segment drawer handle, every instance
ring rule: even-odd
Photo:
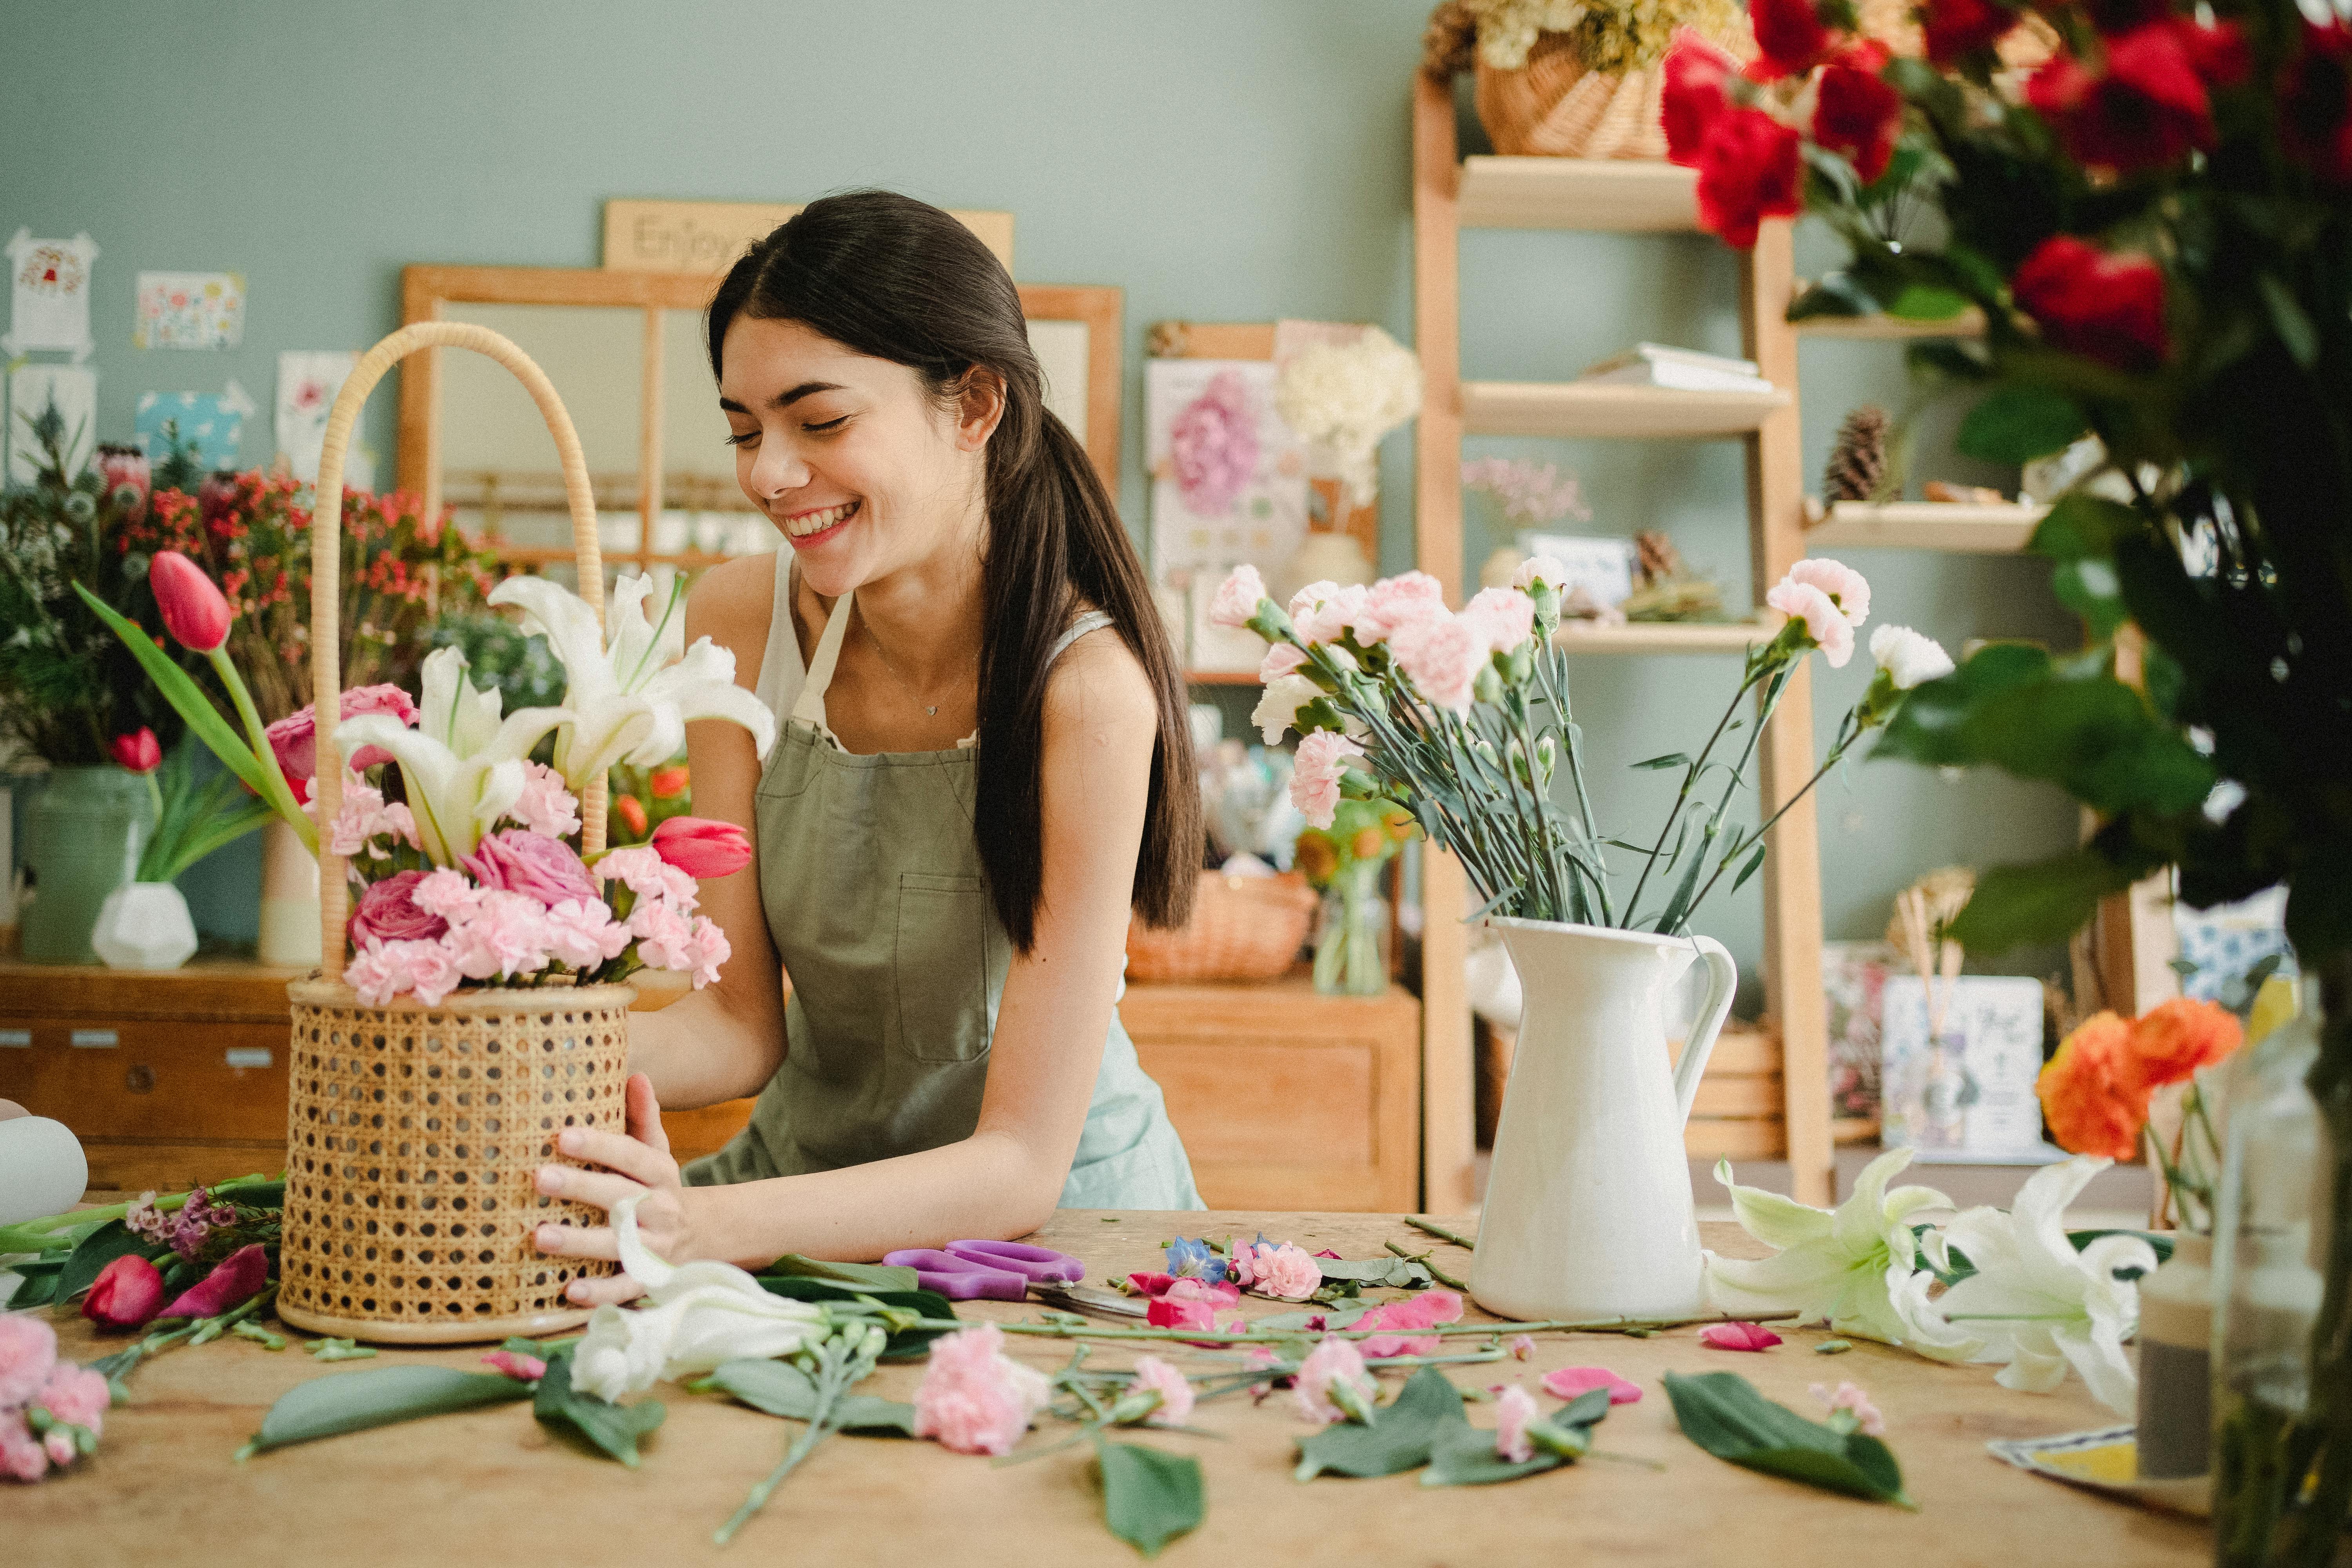
[[[80,1048],[113,1048],[119,1047],[119,1033],[113,1029],[78,1029],[70,1030],[69,1042],[71,1047]]]
[[[268,1047],[227,1047],[225,1053],[226,1065],[233,1068],[268,1068],[272,1064],[272,1053]]]
[[[32,1032],[26,1029],[0,1029],[0,1047],[28,1048],[32,1046]]]

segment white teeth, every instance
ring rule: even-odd
[[[809,537],[835,526],[845,520],[857,510],[859,502],[851,502],[787,520],[784,526],[791,536],[796,538]]]

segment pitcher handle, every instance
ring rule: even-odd
[[[1708,970],[1708,987],[1675,1072],[1675,1089],[1679,1119],[1685,1125],[1691,1113],[1699,1082],[1734,999],[1739,976],[1735,960],[1719,942],[1703,935],[1693,935],[1690,939]]]

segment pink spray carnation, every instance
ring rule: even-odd
[[[719,970],[731,954],[731,945],[722,928],[708,917],[697,916],[693,921],[692,933],[688,945],[688,956],[692,973],[692,984],[698,989],[716,983],[719,976]]]
[[[1459,617],[1484,634],[1491,653],[1509,654],[1527,642],[1533,633],[1535,607],[1530,595],[1516,588],[1486,588],[1473,597]]]
[[[1184,506],[1198,517],[1224,517],[1255,474],[1260,456],[1255,413],[1247,386],[1238,372],[1227,371],[1213,377],[1201,395],[1178,413],[1170,428],[1169,465]]]
[[[417,908],[454,922],[469,918],[479,909],[484,898],[484,892],[459,872],[446,868],[437,868],[429,872],[413,889],[412,898]]]
[[[649,967],[671,970],[691,970],[696,963],[693,921],[659,900],[646,900],[635,907],[626,926],[636,942],[638,957]]]
[[[524,761],[525,784],[514,805],[508,809],[507,816],[530,831],[561,839],[579,830],[582,825],[575,798],[565,786],[560,773],[543,764]]]
[[[1817,587],[1829,595],[1851,625],[1858,627],[1868,619],[1871,604],[1871,589],[1861,573],[1832,559],[1808,557],[1794,563],[1784,580]]]
[[[1322,1283],[1321,1268],[1313,1257],[1293,1243],[1260,1243],[1236,1247],[1233,1264],[1244,1285],[1258,1293],[1286,1300],[1306,1300]]]
[[[400,995],[413,995],[419,1004],[429,1006],[439,1003],[467,977],[459,966],[454,945],[446,938],[385,942],[358,951],[345,966],[344,978],[367,1006],[383,1006]]]
[[[1207,616],[1213,625],[1231,628],[1244,628],[1256,613],[1259,603],[1266,597],[1264,583],[1255,565],[1244,564],[1234,568],[1220,585],[1213,597]]]
[[[1473,703],[1475,681],[1489,658],[1490,642],[1480,626],[1462,617],[1444,615],[1400,626],[1390,639],[1397,662],[1427,701],[1459,714],[1466,714]]]
[[[445,918],[416,907],[413,893],[426,873],[412,868],[369,884],[350,918],[349,930],[354,946],[362,949],[373,943],[434,940],[445,935],[449,927]]]
[[[1419,623],[1444,614],[1443,585],[1431,574],[1415,570],[1373,584],[1354,625],[1357,641],[1365,647],[1390,638],[1404,626]]]
[[[553,958],[577,971],[589,971],[619,955],[631,940],[627,926],[613,920],[609,908],[600,899],[570,900],[550,907],[545,913],[549,952]]]
[[[659,854],[647,844],[611,851],[598,860],[594,872],[608,881],[619,881],[641,899],[656,899],[673,904],[681,914],[694,909],[699,894],[695,879],[664,862]]]
[[[1508,1343],[1508,1349],[1515,1359],[1522,1361],[1529,1360],[1536,1347],[1536,1342],[1530,1334],[1522,1333],[1513,1337]]]
[[[45,1320],[26,1313],[0,1313],[0,1411],[26,1405],[44,1387],[57,1359],[57,1338],[54,1329]]]
[[[1188,1420],[1195,1402],[1194,1391],[1184,1376],[1172,1366],[1154,1356],[1140,1356],[1135,1366],[1132,1391],[1156,1391],[1160,1396],[1160,1404],[1142,1419],[1150,1426],[1180,1426]]]
[[[104,1374],[64,1361],[56,1364],[36,1402],[58,1420],[88,1428],[94,1436],[101,1433],[105,1414],[111,1403],[111,1390]]]
[[[1544,1389],[1559,1397],[1571,1400],[1597,1386],[1608,1388],[1611,1405],[1638,1402],[1643,1396],[1639,1386],[1601,1367],[1570,1367],[1546,1373],[1542,1380]]]
[[[1339,1338],[1325,1338],[1303,1359],[1293,1387],[1297,1405],[1305,1418],[1318,1425],[1328,1425],[1347,1418],[1348,1412],[1331,1397],[1335,1385],[1352,1390],[1359,1403],[1369,1409],[1376,1386],[1354,1342]]]
[[[265,733],[285,777],[298,782],[316,777],[315,704],[307,704],[298,711],[268,726]],[[382,684],[342,691],[339,704],[343,721],[372,714],[386,714],[409,727],[416,723],[417,709],[407,694],[395,685]],[[372,746],[362,748],[346,762],[351,770],[359,771],[394,760],[389,752]]]
[[[931,1344],[925,1373],[914,1397],[913,1435],[931,1437],[954,1452],[1001,1455],[1009,1452],[1025,1432],[1034,1415],[1050,1401],[1050,1384],[1045,1375],[1001,1353],[1004,1336],[992,1322],[936,1339]]]
[[[1524,560],[1514,574],[1511,586],[1523,592],[1530,592],[1538,582],[1555,591],[1560,590],[1567,581],[1568,574],[1566,566],[1554,556],[1539,554]]]
[[[475,853],[460,862],[482,889],[523,894],[543,908],[570,900],[602,900],[601,888],[575,852],[560,839],[523,830],[510,829],[482,837]]]
[[[1302,648],[1292,643],[1284,642],[1272,645],[1262,663],[1259,677],[1262,684],[1272,684],[1275,680],[1297,671],[1307,662],[1307,656]]]
[[[1341,794],[1340,778],[1348,757],[1364,755],[1361,745],[1332,731],[1318,731],[1305,737],[1299,743],[1289,789],[1290,797],[1309,826],[1320,829],[1330,828]]]
[[[1314,605],[1303,617],[1294,618],[1294,628],[1302,642],[1315,646],[1332,644],[1352,632],[1358,632],[1358,641],[1363,642],[1358,625],[1369,606],[1370,590],[1359,584],[1340,588]]]
[[[22,1410],[0,1407],[0,1471],[21,1482],[36,1482],[41,1479],[48,1468],[48,1458],[40,1439],[32,1436]]]
[[[494,889],[483,891],[480,905],[468,916],[452,921],[446,944],[462,974],[477,980],[535,973],[546,965],[551,936],[544,905],[530,894]]]
[[[1495,1450],[1498,1458],[1514,1464],[1525,1463],[1534,1456],[1533,1443],[1527,1434],[1528,1426],[1538,1417],[1539,1408],[1535,1400],[1524,1388],[1512,1384],[1503,1388],[1498,1395]]]
[[[1803,622],[1813,642],[1821,647],[1832,668],[1841,668],[1851,658],[1855,644],[1853,626],[1830,595],[1816,585],[1800,583],[1790,577],[1773,586],[1766,595],[1766,605]]]
[[[383,853],[371,842],[380,838],[415,848],[418,843],[413,815],[404,803],[386,803],[381,792],[354,774],[347,773],[339,811],[324,835],[328,850],[347,858]],[[303,789],[315,801],[314,781],[304,781]]]
[[[1864,1389],[1849,1381],[1841,1381],[1832,1391],[1826,1384],[1812,1384],[1809,1392],[1833,1414],[1842,1411],[1849,1413],[1854,1420],[1855,1429],[1869,1436],[1883,1436],[1885,1430],[1884,1415]]]

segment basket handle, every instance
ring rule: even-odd
[[[314,492],[311,542],[311,648],[317,755],[315,789],[321,833],[319,856],[322,979],[340,981],[346,958],[348,898],[345,858],[329,849],[324,831],[340,811],[342,757],[331,737],[341,713],[340,623],[341,496],[346,454],[358,416],[371,391],[395,363],[418,350],[447,346],[477,350],[509,370],[530,394],[556,443],[572,521],[579,591],[602,626],[604,613],[602,561],[593,487],[573,423],[545,373],[509,339],[486,327],[461,322],[419,321],[390,333],[361,358],[343,384],[329,416]],[[583,852],[593,854],[605,846],[607,791],[601,777],[587,784],[580,798]]]

